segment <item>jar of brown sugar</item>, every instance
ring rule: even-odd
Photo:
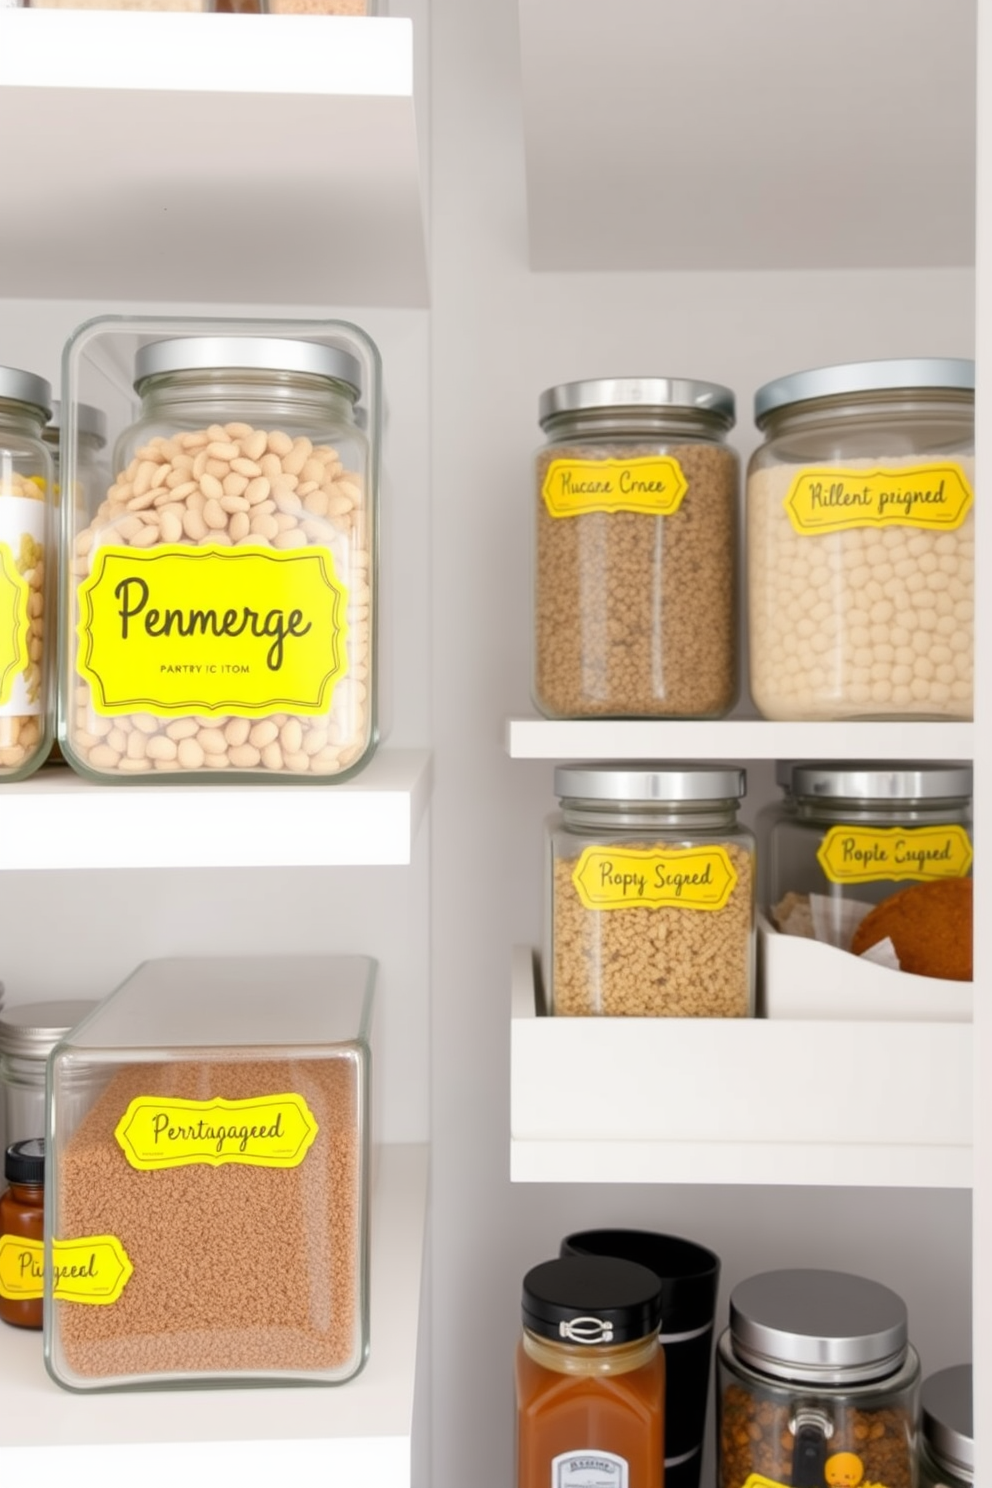
[[[915,1488],[914,1446],[920,1371],[918,1356],[908,1341],[906,1305],[892,1290],[874,1281],[844,1273],[818,1270],[781,1270],[755,1276],[736,1286],[730,1300],[730,1325],[718,1343],[718,1488],[743,1488],[752,1475],[795,1488]]]
[[[541,712],[552,717],[720,717],[732,707],[737,691],[737,536],[738,458],[723,442],[736,414],[731,391],[708,382],[648,377],[575,382],[547,389],[540,398],[540,422],[548,438],[536,461],[536,519],[534,699]]]
[[[590,764],[557,767],[554,788],[561,801],[561,813],[550,821],[549,903],[545,957],[552,1012],[557,1015],[743,1017],[752,1014],[754,989],[754,839],[736,818],[746,788],[743,770],[690,765]]]

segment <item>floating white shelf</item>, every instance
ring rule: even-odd
[[[532,952],[519,947],[514,950],[511,1037],[511,1176],[514,1181],[543,1182],[771,1184],[860,1186],[969,1187],[972,1173],[972,1028],[965,1023],[599,1018],[553,1018],[540,1015]]]
[[[46,769],[20,784],[0,787],[0,870],[340,866],[406,865],[411,861],[412,843],[429,798],[431,767],[429,752],[383,749],[355,779],[338,785],[315,786],[228,784],[221,785],[103,786],[81,779],[67,769]]]
[[[705,0],[679,5],[643,0],[519,0],[531,262],[539,270],[679,270],[949,266],[974,262],[975,84],[975,0],[824,0],[798,5],[792,0]],[[894,96],[928,98],[934,108],[894,108]],[[609,181],[609,193],[597,192],[593,183]]]
[[[408,19],[0,9],[0,134],[14,140],[31,120],[30,143],[4,153],[4,212],[0,224],[0,283],[6,296],[267,304],[425,305],[428,294],[423,205],[414,104],[412,23]]]
[[[735,718],[715,721],[675,721],[609,720],[569,721],[528,718],[509,720],[506,745],[512,758],[568,760],[639,760],[854,759],[971,759],[974,748],[974,725],[970,723],[818,722],[776,722]]]
[[[334,1484],[349,1488],[410,1488],[411,1433],[420,1306],[428,1163],[426,1146],[380,1147],[373,1170],[370,1356],[364,1371],[345,1385],[329,1388],[195,1390],[79,1395],[66,1393],[50,1380],[44,1368],[41,1335],[0,1325],[0,1481],[11,1483],[27,1478],[43,1486],[70,1480],[82,1488],[129,1488],[137,1482],[238,1483],[243,1488],[265,1488],[282,1481]]]

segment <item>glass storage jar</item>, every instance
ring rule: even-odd
[[[971,1364],[951,1367],[928,1376],[923,1383],[921,1391],[922,1418],[919,1460],[919,1488],[971,1488],[974,1480],[973,1373]]]
[[[785,377],[758,389],[754,416],[766,439],[749,464],[747,483],[748,598],[751,691],[756,705],[770,719],[919,718],[972,718],[973,692],[974,516],[974,363],[955,359],[911,359],[829,367]]]
[[[11,1325],[40,1330],[43,1323],[43,1263],[44,1139],[38,1137],[10,1144],[5,1151],[4,1174],[9,1186],[0,1196],[0,1319]]]
[[[917,1354],[908,1341],[906,1306],[890,1288],[858,1276],[824,1270],[787,1270],[764,1273],[738,1284],[730,1299],[730,1325],[717,1344],[718,1488],[743,1488],[752,1474],[794,1488],[916,1488],[915,1443],[920,1366]]]
[[[48,1055],[58,1042],[97,1006],[92,1000],[60,1000],[0,1007],[0,1079],[3,1124],[0,1130],[3,1146],[19,1141],[43,1136],[46,1130],[46,1067]]]
[[[737,693],[737,511],[740,462],[723,438],[734,422],[735,402],[730,390],[712,383],[660,378],[619,378],[563,384],[542,393],[539,418],[548,440],[537,456],[536,495],[534,698],[539,709],[550,717],[718,717],[730,710]]]
[[[93,406],[81,403],[76,405],[76,422],[77,440],[75,466],[75,503],[86,515],[87,521],[92,516],[110,485],[109,467],[104,453],[107,443],[107,423],[104,413]],[[53,400],[51,415],[42,434],[51,455],[53,471],[53,494],[56,504],[61,500],[61,463],[62,407],[60,400]]]
[[[351,776],[367,762],[375,745],[375,462],[369,439],[355,420],[362,379],[359,356],[316,341],[249,335],[189,335],[142,345],[136,354],[134,386],[141,399],[141,417],[117,442],[113,464],[118,476],[93,518],[74,524],[65,609],[65,664],[62,677],[64,752],[79,771],[104,781],[249,778],[312,783]]]
[[[556,767],[555,787],[562,813],[551,818],[545,958],[552,1013],[559,1015],[742,1017],[754,1012],[754,838],[736,818],[746,787],[745,771],[696,765],[580,764]]]
[[[605,1483],[621,1488],[653,1488],[663,1482],[665,1366],[658,1335],[661,1318],[661,1282],[653,1272],[637,1263],[600,1256],[572,1256],[539,1264],[526,1274],[523,1284],[523,1330],[516,1354],[517,1454],[516,1488],[578,1488]]]

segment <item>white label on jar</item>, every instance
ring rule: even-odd
[[[0,501],[0,543],[6,548],[4,570],[9,586],[12,582],[23,590],[22,577],[34,565],[36,549],[44,549],[46,508],[44,501],[18,496],[5,496]],[[0,716],[25,716],[40,714],[42,705],[41,691],[34,679],[29,687],[28,674],[23,662],[18,661],[16,674],[9,678],[9,692],[4,702],[0,703]],[[12,653],[8,654],[10,639],[5,633],[0,645],[0,652],[9,660]]]
[[[552,1460],[551,1488],[629,1488],[629,1467],[626,1460],[610,1452],[588,1449],[561,1454]]]

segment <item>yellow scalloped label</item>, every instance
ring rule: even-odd
[[[548,466],[542,486],[542,495],[549,514],[555,519],[596,512],[633,512],[664,517],[677,511],[688,489],[688,483],[678,461],[669,457],[633,457],[626,461],[613,458],[598,460],[554,459]]]
[[[319,1126],[303,1096],[285,1093],[253,1099],[228,1100],[221,1098],[201,1101],[140,1096],[131,1101],[115,1130],[115,1137],[131,1167],[143,1171],[154,1171],[196,1164],[215,1166],[234,1164],[273,1168],[292,1168],[300,1165],[316,1138]]]
[[[804,468],[794,477],[783,504],[794,530],[802,536],[866,527],[906,526],[941,531],[953,530],[961,526],[973,502],[973,489],[962,467],[954,462],[944,464],[928,463],[915,467],[842,468],[835,466]]]
[[[91,1305],[110,1305],[118,1300],[133,1273],[133,1265],[120,1240],[113,1235],[99,1235],[67,1240],[53,1240],[53,1294],[56,1300]]]
[[[43,1297],[44,1285],[44,1249],[43,1242],[19,1236],[5,1234],[0,1237],[0,1297],[13,1301],[37,1300]]]
[[[95,712],[108,717],[143,711],[161,717],[216,713],[250,717],[283,711],[310,716],[328,713],[334,687],[347,671],[347,587],[338,579],[331,550],[317,546],[282,551],[263,548],[164,544],[148,549],[109,545],[96,551],[91,574],[79,584],[77,672],[90,684]]]
[[[965,877],[973,862],[973,848],[968,832],[958,824],[915,828],[879,828],[838,824],[824,835],[817,852],[817,858],[828,881],[838,884],[912,880],[923,881]]]
[[[585,848],[572,872],[572,882],[584,907],[591,910],[673,907],[692,910],[715,911],[725,907],[738,881],[738,875],[725,849],[714,847],[664,850],[638,849]]]
[[[18,569],[14,554],[8,543],[0,541],[0,708],[10,701],[15,678],[26,670],[29,662],[28,648],[30,623],[28,609],[30,591],[28,583]]]

